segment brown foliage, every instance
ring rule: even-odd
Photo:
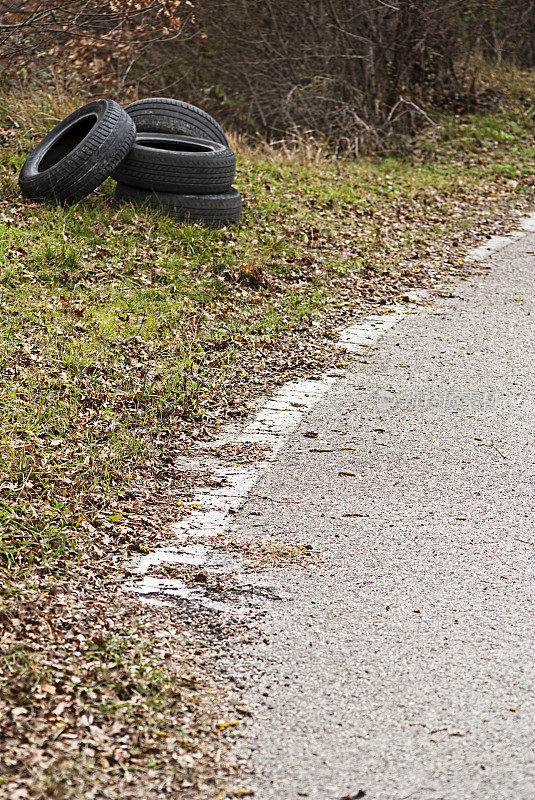
[[[310,0],[304,4],[289,0],[207,0],[193,4],[187,0],[75,0],[71,2],[0,0],[0,63],[25,61],[31,73],[48,64],[63,76],[80,75],[90,79],[91,93],[110,91],[133,94],[170,94],[209,108],[226,124],[275,140],[292,134],[320,136],[337,149],[348,151],[380,146],[411,133],[426,116],[425,107],[444,103],[463,111],[477,100],[477,70],[473,67],[479,56],[496,61],[515,61],[525,67],[535,64],[535,0]]]
[[[0,72],[11,74],[16,70],[29,71],[31,78],[43,68],[52,67],[64,77],[88,77],[100,87],[108,87],[113,84],[120,90],[127,84],[132,66],[158,41],[174,42],[191,17],[191,9],[186,6],[183,12],[181,0],[75,0],[69,3],[64,0],[29,0],[22,2],[15,0],[0,0]]]
[[[214,0],[196,5],[195,15],[198,34],[183,42],[156,47],[150,55],[159,66],[147,81],[141,72],[138,76],[142,91],[174,92],[193,102],[204,102],[225,121],[274,140],[293,132],[318,134],[345,151],[380,144],[394,135],[412,132],[425,115],[422,110],[427,104],[446,103],[465,108],[475,97],[474,57],[482,52],[489,58],[515,59],[525,64],[533,63],[533,40],[527,33],[535,18],[533,0],[500,0],[491,4],[482,0],[313,0],[304,4],[288,0]]]

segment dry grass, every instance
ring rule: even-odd
[[[258,538],[218,536],[211,543],[215,551],[238,555],[240,559],[240,567],[247,571],[255,571],[267,569],[290,569],[310,566],[319,563],[320,555],[309,544],[294,544],[275,539],[262,539]]]

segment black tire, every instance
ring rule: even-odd
[[[204,139],[166,134],[138,133],[134,145],[125,159],[113,173],[112,177],[119,182],[138,188],[147,190],[189,194],[217,194],[226,192],[231,187],[235,173],[236,160],[233,151],[223,144]]]
[[[240,222],[242,209],[242,199],[240,193],[233,188],[224,193],[218,194],[196,195],[154,192],[144,190],[118,183],[116,188],[114,200],[117,204],[130,203],[137,205],[145,205],[165,211],[181,221],[188,222],[199,222],[212,227],[221,227],[231,224],[236,224]]]
[[[107,99],[99,99],[89,103],[71,114],[48,133],[26,159],[19,176],[19,185],[24,195],[32,200],[42,198],[70,202],[77,201],[90,193],[107,178],[127,155],[135,140],[135,126],[132,120],[115,101]]]
[[[134,121],[138,132],[163,133],[188,136],[207,139],[228,145],[224,131],[214,118],[204,111],[191,104],[173,98],[145,98],[126,106],[125,110]]]

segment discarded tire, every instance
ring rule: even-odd
[[[204,111],[191,104],[172,98],[147,98],[136,101],[124,108],[134,121],[138,132],[162,133],[202,138],[228,145],[224,131],[214,118]]]
[[[179,220],[219,227],[240,222],[242,210],[242,197],[232,186],[236,165],[236,159],[219,124],[207,113],[187,103],[169,98],[149,98],[130,104],[125,111],[114,100],[102,99],[91,102],[71,114],[47,134],[27,158],[19,175],[19,183],[23,194],[32,199],[44,198],[59,201],[76,201],[86,196],[111,175],[117,182],[114,201],[156,207],[171,214]]]
[[[71,114],[48,133],[26,159],[19,176],[19,185],[24,195],[32,199],[44,198],[73,202],[85,197],[105,180],[126,157],[135,140],[135,126],[133,121],[117,103],[108,99],[100,99],[89,103]]]
[[[119,182],[138,188],[147,190],[191,194],[206,194],[223,193],[230,189],[234,178],[236,162],[235,156],[228,146],[204,139],[166,134],[138,133],[134,144],[126,158],[113,173],[112,177]]]
[[[221,227],[239,222],[241,218],[242,206],[242,199],[240,193],[233,188],[223,193],[202,195],[155,192],[139,189],[118,182],[114,199],[119,204],[130,202],[139,205],[146,205],[163,210],[171,214],[181,221],[199,222],[214,227]]]

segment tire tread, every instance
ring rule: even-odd
[[[236,159],[232,150],[217,143],[217,149],[209,152],[185,152],[154,149],[134,144],[128,155],[111,176],[120,183],[151,191],[199,194],[223,193],[230,189],[235,175]]]
[[[146,191],[138,188],[118,183],[116,189],[114,200],[117,204],[131,203],[140,206],[147,206],[165,211],[183,222],[201,222],[208,226],[219,227],[230,224],[238,224],[241,218],[242,206],[242,198],[239,192],[233,188],[223,193],[201,195],[197,194],[184,194]]]
[[[222,128],[212,116],[202,109],[183,101],[172,98],[145,98],[126,106],[125,111],[133,118],[138,132],[158,132],[174,134],[192,135],[213,140],[225,145],[229,144]]]

